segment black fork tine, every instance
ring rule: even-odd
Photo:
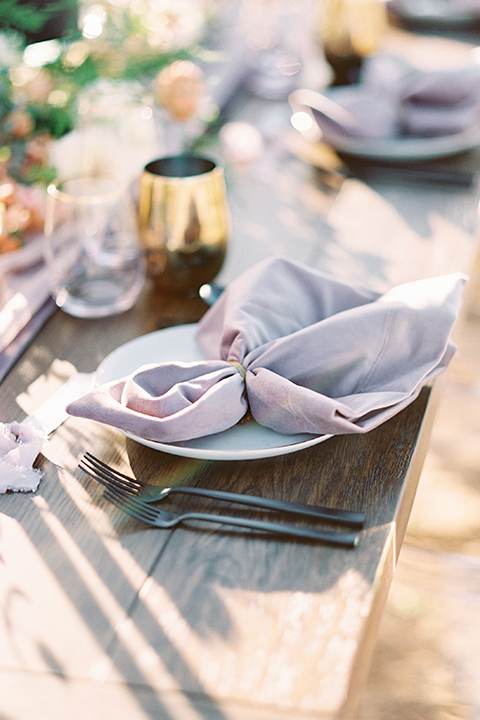
[[[116,479],[124,481],[130,486],[136,485],[139,489],[145,487],[145,483],[144,483],[136,478],[121,472],[117,470],[88,452],[86,452],[83,459],[89,462],[94,468],[108,476]]]
[[[306,516],[318,520],[324,520],[348,525],[359,528],[363,527],[365,522],[365,513],[267,498],[203,488],[178,486],[168,487],[149,485],[116,470],[94,456],[87,452],[79,463],[79,467],[90,476],[109,489],[120,491],[131,498],[141,498],[144,505],[156,502],[165,498],[171,493],[179,493],[205,497],[222,501],[239,503],[243,505],[279,512],[290,513]]]
[[[158,518],[160,514],[164,514],[166,511],[160,511],[154,506],[137,499],[118,490],[114,490],[113,493],[120,498],[131,508],[139,512],[143,513],[144,517],[148,517],[150,520],[154,520]]]
[[[110,467],[93,456],[86,453],[79,463],[79,467],[85,472],[105,486],[108,487],[113,486],[134,494],[138,493],[145,485],[123,474]]]
[[[117,491],[108,490],[105,494],[106,499],[129,515],[148,524],[165,529],[172,528],[185,521],[194,520],[214,522],[224,524],[243,527],[264,532],[323,542],[353,549],[358,543],[358,534],[328,531],[321,531],[304,527],[285,524],[242,519],[231,516],[216,515],[201,513],[188,513],[178,516],[171,513],[158,512],[159,518],[155,512],[152,518],[148,512],[149,506],[145,509],[144,504],[129,497],[125,497]]]
[[[79,466],[84,472],[94,479],[100,484],[104,486],[108,490],[116,491],[115,490],[121,491],[127,496],[135,497],[136,493],[128,488],[118,483],[114,480],[108,477],[104,476],[98,472],[90,469],[80,463]]]
[[[100,460],[90,453],[86,452],[82,459],[87,462],[106,478],[109,478],[130,488],[135,488],[140,491],[146,485],[142,481],[123,473]]]
[[[145,522],[145,518],[143,517],[142,513],[135,510],[136,509],[129,508],[125,502],[109,491],[108,491],[103,495],[108,501],[121,510],[130,516],[141,521]]]
[[[105,487],[108,488],[112,487],[113,488],[123,489],[127,492],[129,491],[128,488],[124,488],[122,484],[111,478],[106,474],[96,468],[89,465],[82,459],[79,463],[80,469]]]
[[[107,500],[121,509],[130,515],[145,522],[154,522],[158,516],[158,512],[152,507],[146,504],[136,501],[130,496],[111,488],[109,488],[104,494],[104,496]]]

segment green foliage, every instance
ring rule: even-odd
[[[45,180],[52,170],[44,167],[32,168],[28,147],[30,141],[40,134],[46,134],[57,140],[75,127],[78,95],[102,79],[141,82],[148,89],[155,75],[176,60],[195,60],[202,55],[202,46],[181,47],[170,40],[176,23],[175,4],[154,9],[154,15],[146,17],[128,4],[123,7],[112,0],[106,0],[101,5],[106,9],[100,34],[83,37],[80,30],[59,42],[60,53],[57,59],[39,69],[40,76],[37,80],[33,74],[31,80],[20,71],[18,87],[13,85],[9,73],[15,64],[19,66],[28,40],[20,34],[39,33],[48,20],[59,13],[77,11],[79,0],[46,0],[40,5],[33,0],[0,0],[0,38],[5,48],[0,59],[0,155],[5,150],[9,151],[8,169],[16,179],[27,184]],[[189,43],[201,42],[193,33]],[[7,165],[0,157],[0,172]],[[44,94],[48,96],[41,102],[34,99]],[[55,88],[49,91],[49,82]],[[146,3],[145,8],[153,9]]]
[[[65,11],[72,11],[76,9],[77,5],[76,0],[55,0],[40,7],[32,2],[19,2],[19,0],[0,0],[0,28],[7,30],[9,29],[18,31],[22,33],[36,33],[41,31],[47,21],[52,17]]]
[[[47,131],[54,139],[58,139],[74,128],[74,115],[73,111],[69,113],[63,108],[57,108],[49,106],[31,106],[30,113],[35,122],[35,127],[37,132]]]

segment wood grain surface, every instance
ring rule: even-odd
[[[37,493],[0,496],[0,720],[118,720],[345,720],[353,717],[417,486],[440,385],[436,383],[391,420],[364,436],[337,436],[314,447],[275,458],[244,461],[204,461],[181,458],[142,446],[115,430],[82,419],[70,418],[50,436],[50,443],[37,463],[45,473]],[[381,291],[403,281],[455,271],[468,272],[478,251],[476,230],[479,187],[457,189],[377,184],[347,179],[338,193],[327,193],[319,173],[290,154],[281,132],[271,133],[260,163],[227,170],[233,225],[227,260],[218,280],[224,284],[261,258],[278,253]],[[161,484],[183,483],[366,511],[367,523],[354,550],[235,531],[227,526],[187,525],[170,532],[150,529],[106,502],[101,487],[77,467],[86,450],[145,481]],[[102,320],[80,320],[57,311],[0,385],[1,420],[21,420],[26,415],[22,396],[34,403],[39,379],[60,386],[65,368],[91,373],[113,349],[133,338],[170,325],[197,321],[207,308],[200,298],[165,296],[148,283],[137,305],[123,315]],[[248,97],[236,110],[236,117],[269,129],[290,121],[285,103],[263,103]],[[218,508],[190,498],[167,500],[170,508]],[[457,167],[476,167],[479,158],[474,153],[451,161]],[[245,508],[245,516],[263,516]]]
[[[35,495],[6,495],[0,501],[3,622],[0,626],[1,668],[11,696],[13,679],[45,676],[46,702],[62,704],[61,696],[50,690],[52,678],[64,678],[80,693],[114,698],[112,709],[125,694],[142,708],[124,717],[262,717],[347,716],[354,707],[365,669],[405,526],[407,485],[414,489],[418,475],[414,458],[425,451],[418,444],[430,392],[427,388],[411,406],[369,434],[356,437],[338,436],[310,449],[278,457],[248,461],[206,461],[181,458],[142,446],[112,429],[71,417],[54,434],[39,464],[46,473]],[[292,542],[218,526],[192,525],[172,531],[155,531],[128,517],[104,500],[101,487],[78,468],[78,461],[86,449],[146,482],[191,484],[366,511],[367,523],[357,549],[347,550],[302,541]],[[166,298],[147,288],[138,306],[122,317],[92,322],[77,320],[58,311],[0,388],[2,398],[19,420],[23,412],[14,412],[14,394],[59,359],[72,363],[80,371],[91,371],[111,349],[139,334],[164,324],[195,320],[206,310],[202,300]],[[168,502],[168,508],[218,509],[201,501],[184,498]],[[246,516],[263,517],[262,513],[242,509]]]

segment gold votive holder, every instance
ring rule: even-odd
[[[223,168],[212,160],[194,155],[178,155],[157,159],[147,164],[140,178],[139,201],[139,226],[141,240],[146,252],[148,276],[162,289],[184,294],[194,293],[204,284],[213,280],[222,267],[226,254],[231,224]]]

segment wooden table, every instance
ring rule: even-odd
[[[45,474],[37,493],[0,496],[0,566],[1,588],[0,651],[0,718],[7,720],[107,720],[120,717],[124,720],[283,720],[353,718],[421,470],[435,403],[435,390],[424,389],[417,400],[391,420],[363,437],[338,436],[311,448],[276,458],[242,461],[199,461],[165,454],[128,440],[119,431],[71,417],[51,435],[51,443],[38,462]],[[355,180],[346,181],[333,204],[313,170],[286,152],[282,133],[251,168],[230,168],[228,177],[234,226],[230,253],[219,280],[226,281],[260,258],[277,252],[378,289],[414,278],[470,268],[475,252],[478,187],[454,190],[394,184],[368,185]],[[104,501],[101,487],[77,468],[79,458],[87,450],[146,481],[187,483],[366,511],[368,521],[355,550],[269,538],[218,527],[184,527],[169,531],[150,530]],[[165,297],[148,284],[138,304],[123,316],[93,321],[71,318],[58,310],[0,386],[0,405],[4,420],[23,419],[26,403],[34,404],[74,370],[92,372],[111,350],[134,337],[169,325],[199,320],[206,308],[201,299]],[[267,103],[247,116],[255,122],[286,113],[283,104]],[[458,162],[477,162],[473,154]]]

